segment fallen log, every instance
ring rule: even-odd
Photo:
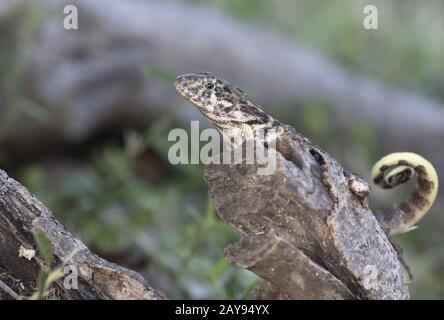
[[[44,266],[44,259],[37,254],[29,256],[29,260],[19,254],[22,248],[36,252],[36,246],[32,235],[38,232],[43,232],[50,241],[54,251],[55,261],[52,267],[64,264],[69,266],[70,272],[75,269],[77,276],[77,289],[65,285],[63,279],[55,282],[55,294],[58,299],[167,299],[163,293],[152,288],[140,274],[104,260],[90,251],[85,245],[56,220],[51,212],[23,186],[8,176],[4,171],[0,170],[0,299],[23,298],[29,297],[35,292],[38,273]]]

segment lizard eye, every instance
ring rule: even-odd
[[[204,86],[205,86],[206,89],[212,91],[210,90],[214,90],[215,86],[216,85],[212,82],[206,82]]]

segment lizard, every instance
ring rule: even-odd
[[[202,72],[179,75],[174,82],[175,89],[186,99],[193,103],[204,116],[230,141],[234,138],[241,136],[247,131],[257,132],[261,130],[266,132],[271,131],[278,135],[289,134],[292,139],[303,141],[310,149],[310,153],[319,164],[322,170],[328,170],[328,166],[324,161],[334,161],[319,147],[314,145],[305,137],[300,134],[291,126],[282,123],[263,111],[262,107],[251,100],[244,91],[236,87],[226,80],[210,72]],[[375,184],[385,189],[395,188],[406,182],[415,176],[418,177],[415,190],[404,200],[388,209],[375,213],[377,220],[390,235],[394,235],[412,230],[414,226],[431,208],[436,198],[438,187],[438,176],[432,164],[422,156],[409,152],[395,152],[384,157],[377,162],[371,171],[371,175]],[[351,177],[350,189],[359,197],[363,199],[369,195],[368,185],[355,175],[343,173]],[[334,202],[337,202],[334,185],[331,181],[324,181]],[[323,172],[323,179],[328,180],[328,172]],[[292,159],[296,164],[298,159]]]

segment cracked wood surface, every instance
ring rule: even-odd
[[[347,173],[334,159],[323,153],[322,166],[313,154],[312,146],[302,139],[298,139],[290,132],[278,139],[276,146],[276,172],[271,175],[259,175],[257,164],[226,165],[210,164],[205,169],[205,174],[219,217],[240,233],[240,241],[226,247],[226,257],[236,265],[250,270],[271,283],[271,288],[276,289],[278,293],[265,286],[269,292],[255,294],[261,296],[296,299],[408,299],[408,277],[390,238],[386,234],[367,205],[366,194],[358,195],[350,187],[358,177]]]
[[[60,265],[63,261],[67,261],[67,265],[76,267],[78,272],[78,290],[64,288],[63,279],[55,284],[56,296],[63,299],[166,299],[165,295],[151,288],[147,282],[140,274],[104,260],[93,253],[79,240],[72,235],[63,225],[58,222],[47,208],[23,186],[8,176],[4,171],[0,170],[0,281],[20,296],[29,296],[35,291],[37,275],[44,263],[42,258],[37,255],[29,261],[23,257],[19,257],[19,246],[36,249],[32,234],[36,232],[44,232],[53,245],[55,258],[55,265]],[[0,288],[0,299],[10,298],[11,295]]]

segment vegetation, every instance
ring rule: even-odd
[[[147,276],[154,287],[162,289],[172,298],[186,298],[235,299],[248,297],[258,280],[254,274],[232,266],[223,256],[223,247],[238,237],[228,226],[218,220],[203,177],[203,167],[199,165],[170,165],[166,159],[170,143],[167,138],[168,131],[177,126],[172,119],[165,119],[144,132],[131,131],[114,134],[99,144],[91,141],[86,151],[74,152],[30,162],[16,168],[20,181],[37,195],[71,231],[103,257],[141,272]],[[348,67],[384,81],[421,91],[444,102],[444,41],[441,34],[444,29],[442,1],[417,2],[413,1],[376,1],[380,11],[380,31],[367,31],[361,28],[363,1],[322,1],[210,0],[188,0],[187,3],[211,5],[246,23],[261,24],[290,36],[295,41],[332,57]],[[378,156],[378,142],[372,128],[364,123],[356,123],[332,135],[333,128],[329,122],[331,108],[323,105],[306,105],[291,119],[286,121],[296,126],[316,143],[322,145],[347,166],[352,167],[356,155],[368,164],[368,171]],[[440,238],[425,227],[399,237],[416,278],[412,287],[412,297],[417,298],[444,298],[444,276],[441,272],[444,262]],[[8,131],[15,112],[24,112],[38,121],[49,121],[50,116],[41,107],[21,99],[20,92],[24,79],[20,55],[0,55],[0,68],[12,77],[7,88],[14,100],[8,102],[7,110],[0,120],[0,139]],[[150,70],[149,75],[169,82],[172,75],[162,70]],[[35,25],[35,17],[30,16],[23,32],[25,42]],[[5,154],[0,152],[0,166],[12,167]],[[41,285],[38,295],[44,295],[45,285]]]

